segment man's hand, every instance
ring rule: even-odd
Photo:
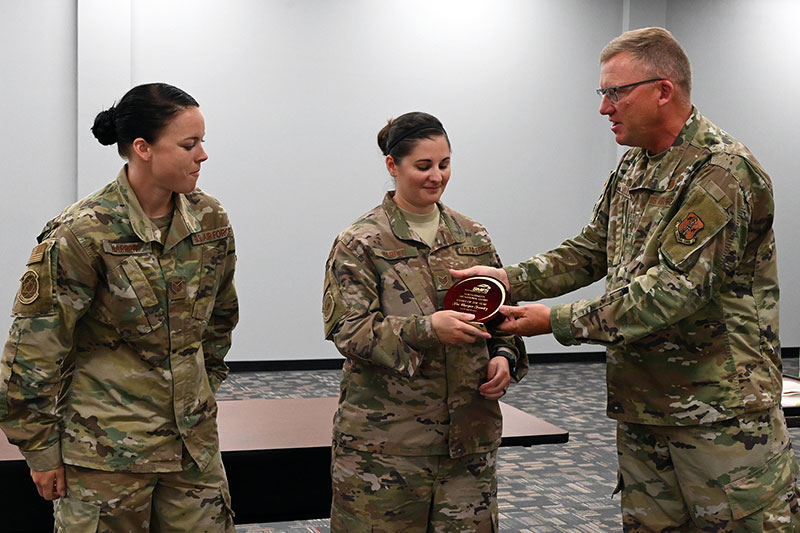
[[[504,333],[513,334],[524,336],[531,336],[552,333],[552,328],[550,320],[550,308],[541,304],[530,304],[522,306],[501,306],[500,311],[506,318],[496,329]]]
[[[506,288],[507,291],[510,290],[510,284],[507,273],[504,269],[496,268],[485,266],[475,266],[467,269],[459,270],[449,269],[450,275],[457,279],[461,279],[466,277],[479,276],[487,276],[495,278],[502,282]]]
[[[438,338],[442,343],[447,345],[470,344],[480,338],[487,339],[491,339],[491,334],[476,327],[468,322],[474,319],[474,315],[450,310],[436,311],[431,318],[433,327]]]
[[[37,471],[31,470],[30,474],[34,482],[41,497],[49,501],[64,497],[67,493],[66,488],[65,470],[63,465],[57,469],[45,471]]]

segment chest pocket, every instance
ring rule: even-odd
[[[165,320],[164,312],[156,296],[150,281],[140,266],[139,261],[147,262],[156,260],[152,255],[125,257],[118,266],[109,272],[108,281],[109,294],[110,298],[105,299],[104,306],[108,320],[117,330],[123,338],[132,339],[146,335],[163,325]]]
[[[221,270],[220,265],[224,262],[227,252],[227,240],[223,239],[203,244],[201,256],[200,273],[196,296],[192,312],[192,316],[197,319],[207,321],[212,313],[218,287],[218,275]]]
[[[654,229],[660,225],[671,210],[676,196],[676,190],[664,190],[648,187],[638,187],[629,189],[623,184],[618,184],[616,192],[612,200],[612,208],[609,219],[609,246],[608,255],[613,266],[629,262],[648,254],[647,248],[652,248],[650,241],[656,242]],[[651,250],[651,254],[656,252],[657,246]],[[645,259],[641,264],[649,264]]]
[[[428,313],[435,311],[435,301],[430,289],[429,268],[425,259],[416,248],[410,246],[394,249],[384,249],[372,248],[374,264],[379,276],[379,290],[381,310],[387,315],[408,316],[419,312]]]

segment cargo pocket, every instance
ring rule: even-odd
[[[730,503],[733,520],[740,520],[760,510],[774,501],[778,495],[782,493],[789,484],[794,482],[798,474],[798,466],[793,456],[791,449],[786,449],[773,457],[762,466],[750,475],[733,481],[723,487]]]
[[[98,506],[73,498],[67,497],[55,500],[54,505],[55,529],[56,533],[95,533],[99,527],[100,509]]]

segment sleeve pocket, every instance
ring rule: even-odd
[[[732,215],[718,203],[719,202],[702,188],[698,187],[689,197],[684,205],[666,227],[660,238],[660,250],[666,260],[677,270],[684,272],[690,269],[699,256],[699,252],[726,226],[731,219]]]
[[[31,260],[28,261],[27,269],[20,279],[20,285],[14,300],[12,314],[17,317],[31,317],[47,315],[55,313],[54,281],[56,280],[56,269],[58,254],[58,249],[54,241],[46,241],[34,248]]]

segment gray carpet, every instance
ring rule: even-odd
[[[618,498],[610,499],[616,480],[615,423],[605,416],[605,396],[604,365],[600,363],[553,363],[532,365],[530,372],[523,382],[513,386],[504,398],[505,402],[566,429],[571,433],[567,444],[525,447],[505,447],[500,449],[498,474],[499,488],[500,530],[508,532],[565,533],[601,533],[621,531]],[[340,371],[323,371],[234,373],[224,382],[217,399],[280,398],[319,397],[337,395]],[[329,532],[327,519],[295,522],[241,525],[236,528],[238,533]],[[784,360],[784,374],[798,375],[797,360]],[[800,428],[793,428],[792,433],[795,442],[800,442]]]

